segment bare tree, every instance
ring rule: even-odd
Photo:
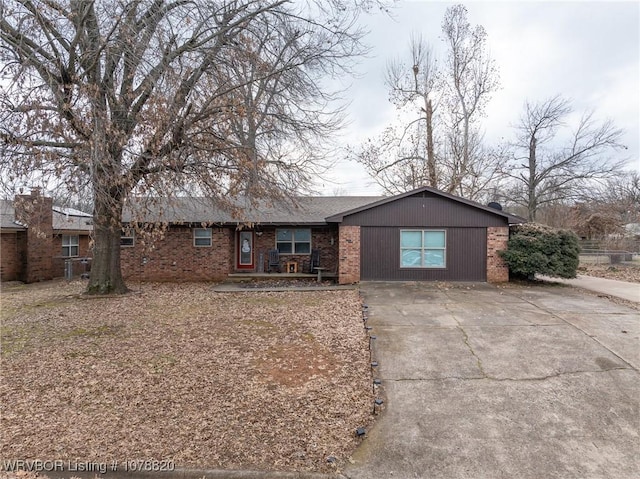
[[[379,2],[375,0],[355,1],[350,6],[339,0],[294,3],[284,0],[223,0],[204,2],[145,0],[140,1],[8,0],[2,3],[0,30],[3,81],[0,85],[2,159],[0,165],[4,177],[35,177],[45,185],[60,184],[75,192],[81,184],[90,185],[94,201],[94,259],[88,292],[105,293],[126,291],[120,268],[120,232],[123,207],[132,195],[169,195],[181,190],[200,192],[223,204],[230,195],[243,191],[256,198],[278,198],[310,183],[310,168],[318,157],[299,155],[295,152],[330,132],[337,118],[325,109],[331,98],[318,87],[320,76],[345,72],[350,58],[360,53],[362,32],[354,27],[354,20],[362,9]]]
[[[398,124],[387,128],[379,138],[368,141],[357,150],[351,149],[350,155],[365,166],[374,179],[388,192],[394,193],[426,185],[475,199],[500,174],[502,157],[496,150],[484,147],[478,122],[491,93],[498,88],[498,75],[494,63],[487,54],[486,33],[481,26],[471,27],[467,19],[467,9],[459,4],[447,9],[442,26],[447,53],[443,68],[439,68],[432,48],[419,36],[411,36],[408,62],[397,59],[387,65],[386,82],[390,92],[390,98],[402,115]]]
[[[419,182],[434,187],[438,187],[438,174],[434,146],[433,118],[435,109],[433,96],[437,94],[436,90],[438,78],[437,62],[431,46],[425,42],[421,36],[413,35],[410,40],[409,49],[411,60],[409,68],[399,58],[388,63],[386,74],[386,83],[390,90],[390,100],[401,110],[409,105],[417,111],[417,118],[406,126],[403,137],[409,134],[409,129],[416,128],[416,134],[424,134],[424,139],[420,141],[412,141],[414,153],[406,157],[401,157],[399,161],[409,160],[411,168],[418,170],[415,163],[410,160],[413,158],[421,163]],[[426,157],[422,157],[419,153],[422,149],[426,150]],[[418,147],[422,142],[423,148]]]
[[[569,101],[559,96],[555,96],[539,103],[526,103],[524,112],[517,127],[516,155],[520,151],[524,155],[516,156],[514,166],[507,174],[516,181],[510,195],[514,202],[526,206],[529,220],[535,220],[538,209],[542,206],[555,202],[576,198],[584,189],[589,187],[591,180],[611,178],[619,172],[626,161],[606,156],[611,152],[624,147],[620,142],[622,131],[614,126],[613,121],[596,122],[593,112],[584,114],[564,141],[558,138],[561,129],[566,129],[566,120],[573,111]]]
[[[456,5],[447,9],[442,25],[442,29],[448,49],[445,66],[447,108],[449,116],[450,145],[459,146],[459,153],[452,156],[454,160],[454,175],[451,182],[452,191],[457,188],[472,165],[473,151],[473,124],[482,113],[491,94],[497,90],[499,84],[497,68],[487,52],[487,34],[482,26],[471,27],[467,17],[467,9],[462,5]]]

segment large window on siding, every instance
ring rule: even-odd
[[[400,235],[400,266],[403,268],[446,268],[446,232],[443,230],[401,230]]]
[[[297,229],[276,229],[276,247],[280,254],[311,254],[311,229]]]
[[[62,257],[75,257],[79,255],[79,235],[62,235]]]

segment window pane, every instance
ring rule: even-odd
[[[401,247],[418,248],[422,246],[422,231],[401,231]]]
[[[445,231],[424,231],[425,239],[425,247],[434,248],[445,248]]]
[[[289,243],[279,243],[281,242],[277,243],[277,248],[279,252],[279,253],[284,254],[292,253],[292,245],[289,241]]]
[[[211,238],[212,236],[212,231],[211,229],[207,229],[197,228],[198,229],[194,229],[194,234],[195,238]]]
[[[302,254],[309,254],[311,251],[311,247],[310,243],[300,243],[296,242],[295,247],[295,253]]]
[[[78,246],[71,246],[70,249],[70,256],[78,256]]]
[[[295,242],[310,242],[311,238],[311,230],[309,229],[298,229],[294,231]]]
[[[445,255],[444,250],[425,250],[424,255],[424,267],[445,267]]]
[[[401,267],[421,267],[421,250],[402,250],[401,255]]]
[[[277,239],[278,242],[285,241],[291,241],[292,239],[292,230],[286,229],[280,229],[276,231]]]
[[[197,246],[211,246],[211,239],[209,238],[195,238],[195,243],[193,243]]]

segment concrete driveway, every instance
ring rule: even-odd
[[[354,479],[415,478],[546,478],[640,478],[640,345],[640,311],[566,286],[496,287],[485,284],[458,285],[448,288],[426,283],[363,283],[361,289],[369,308],[368,325],[373,326],[374,357],[379,363],[374,374],[383,380],[378,393],[385,399],[383,412],[353,457],[355,462],[344,471],[346,477]]]

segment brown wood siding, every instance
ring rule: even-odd
[[[361,227],[361,280],[416,281],[486,281],[486,251],[487,231],[484,227],[470,228],[445,228],[447,237],[446,250],[446,269],[412,269],[400,268],[400,230],[408,226],[401,227]],[[422,224],[420,228],[433,228]]]
[[[412,196],[387,203],[383,205],[344,217],[343,225],[375,226],[420,227],[469,227],[508,226],[507,218],[438,196]]]

